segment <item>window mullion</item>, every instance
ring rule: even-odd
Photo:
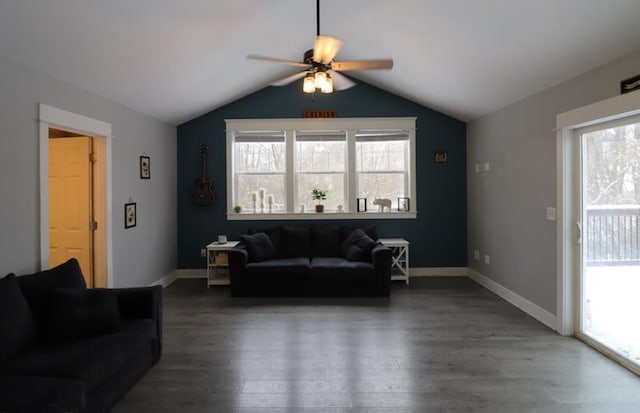
[[[295,174],[295,146],[294,131],[289,129],[285,131],[286,159],[285,191],[287,203],[287,212],[291,213],[295,212],[294,201],[297,193]]]
[[[345,187],[345,210],[350,212],[355,209],[354,204],[357,197],[358,186],[357,185],[356,160],[356,141],[355,137],[356,133],[356,129],[349,129],[346,131],[347,143],[347,155],[345,158],[347,163]]]

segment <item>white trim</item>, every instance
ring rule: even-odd
[[[107,257],[107,286],[111,288],[114,284],[113,273],[112,194],[112,124],[97,120],[40,103],[39,110],[40,184],[40,266],[42,270],[49,268],[49,199],[48,176],[48,135],[50,127],[59,128],[85,135],[106,139],[107,156],[106,175],[106,196],[107,202],[106,209]]]
[[[640,114],[640,91],[617,96],[556,115],[557,183],[558,238],[557,243],[557,284],[558,332],[565,335],[571,335],[577,332],[579,315],[576,310],[580,301],[578,294],[579,263],[576,259],[578,246],[575,242],[575,226],[576,212],[579,207],[579,185],[575,183],[576,174],[580,173],[575,151],[579,150],[573,142],[575,129],[580,128]]]
[[[172,284],[178,277],[178,272],[179,271],[175,270],[166,275],[160,279],[148,285],[151,286],[160,285],[164,288],[165,288]]]
[[[496,282],[486,277],[473,269],[469,269],[469,277],[476,282],[495,294],[524,312],[548,327],[557,332],[557,317],[553,314],[526,299]]]
[[[307,213],[290,213],[286,214],[276,213],[269,214],[253,213],[228,213],[226,218],[230,221],[257,220],[340,220],[347,219],[351,220],[362,219],[415,219],[418,213],[414,211],[412,212],[391,212],[379,213],[369,212],[339,213],[329,212],[317,213],[313,212]]]
[[[177,272],[177,278],[198,278],[207,279],[207,270],[205,269],[179,269],[175,272]]]
[[[468,276],[469,271],[468,267],[409,267],[409,277],[439,277],[441,276],[446,277],[464,277]]]

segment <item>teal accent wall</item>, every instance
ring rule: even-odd
[[[466,146],[466,123],[360,81],[353,88],[328,95],[317,94],[313,97],[301,92],[301,80],[284,87],[268,87],[178,126],[178,269],[196,269],[205,267],[205,259],[200,257],[200,249],[217,238],[217,234],[226,234],[229,239],[236,239],[250,228],[263,228],[277,225],[338,224],[352,226],[376,225],[380,237],[402,237],[410,242],[410,267],[467,267],[466,243],[467,233]],[[301,118],[303,111],[309,109],[335,109],[338,117],[416,117],[416,152],[418,211],[417,219],[403,220],[279,221],[226,221],[226,148],[225,119],[280,118]],[[199,148],[202,143],[209,146],[207,174],[212,181],[217,200],[212,207],[199,207],[192,205],[191,200],[195,180],[200,174]],[[435,151],[448,151],[448,163],[436,164],[433,159]]]

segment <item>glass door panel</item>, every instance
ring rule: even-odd
[[[603,125],[581,131],[582,159],[582,215],[581,219],[582,237],[581,305],[580,324],[581,332],[623,357],[640,365],[640,249],[640,121],[636,118],[622,123]]]

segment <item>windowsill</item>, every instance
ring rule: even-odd
[[[227,213],[227,218],[229,221],[240,220],[346,220],[369,219],[417,219],[417,212],[401,212],[393,211],[391,212],[354,212],[348,213],[328,212],[318,213],[314,212],[300,213],[254,213],[250,212],[242,213],[234,213],[236,212]]]

